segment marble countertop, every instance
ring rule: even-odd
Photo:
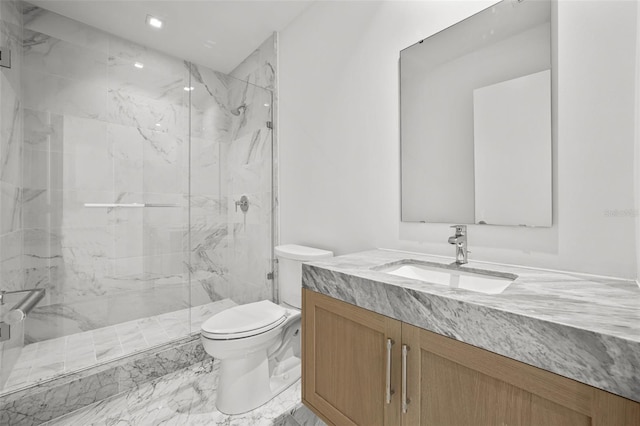
[[[640,288],[634,281],[471,261],[465,267],[516,275],[516,279],[503,293],[492,295],[452,288],[388,274],[374,269],[383,265],[408,259],[449,265],[453,258],[385,250],[372,250],[303,264],[303,287],[408,323],[640,402]]]

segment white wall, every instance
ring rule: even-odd
[[[401,49],[488,6],[492,1],[346,2],[318,2],[280,34],[280,172],[281,242],[313,245],[334,250],[338,254],[379,247],[452,255],[454,250],[445,242],[452,231],[445,225],[400,223],[398,100],[398,57]],[[636,37],[636,2],[627,1],[560,1],[558,8],[558,122],[554,155],[554,226],[543,230],[487,226],[469,226],[469,241],[472,259],[486,260],[627,277],[636,277],[635,220],[631,215],[616,216],[634,207],[634,96]]]

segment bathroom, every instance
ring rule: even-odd
[[[31,387],[25,387],[30,373],[9,377],[17,363],[29,357],[3,342],[2,381],[17,386],[0,397],[0,423],[37,424],[87,409],[83,424],[106,419],[108,402],[153,382],[160,389],[163,377],[175,377],[179,388],[215,369],[198,343],[202,321],[231,306],[278,298],[278,267],[274,246],[296,244],[328,250],[339,256],[379,248],[453,257],[453,247],[448,242],[454,223],[405,222],[401,219],[399,72],[400,51],[492,5],[495,1],[249,2],[183,2],[193,9],[180,15],[174,2],[127,2],[133,8],[124,13],[119,2],[33,2],[43,10],[23,14],[22,4],[1,0],[2,46],[12,49],[12,69],[2,68],[0,125],[2,129],[0,271],[3,290],[45,288],[47,294],[11,332],[24,337],[24,347],[40,348],[53,362],[39,365]],[[640,169],[638,8],[635,1],[558,1],[555,5],[554,81],[551,227],[468,226],[470,260],[638,280],[640,238],[638,173]],[[173,405],[156,396],[141,406],[117,409],[136,424],[206,422],[215,410],[215,399],[193,395]],[[224,29],[263,16],[273,20],[241,52],[218,51],[231,36],[207,31],[206,7],[226,15],[219,25]],[[74,357],[85,401],[62,410],[58,401],[68,399],[71,375],[65,376],[65,352],[54,345],[57,338],[76,348],[86,341],[95,346]],[[299,405],[300,383],[275,398],[282,411],[271,411],[269,421],[293,424],[317,421]],[[148,15],[165,18],[165,29],[151,29],[145,21]],[[226,66],[208,65],[207,56],[228,56]],[[233,424],[248,424],[268,416],[259,411],[251,419],[241,416]],[[117,333],[131,323],[138,324],[128,340]],[[189,40],[180,25],[194,28],[198,41]],[[10,309],[24,295],[5,295]],[[106,343],[96,345],[93,331],[100,329]],[[160,413],[145,423],[140,413]],[[243,212],[242,195],[247,195],[248,212]],[[101,142],[84,147],[88,136]],[[90,381],[103,383],[98,392]],[[98,375],[83,376],[94,367]],[[143,330],[137,321],[152,323]]]

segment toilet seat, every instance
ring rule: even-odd
[[[277,327],[287,319],[288,313],[284,308],[267,300],[251,303],[238,306],[228,309],[214,315],[202,324],[201,331],[203,337],[213,340],[226,340],[239,339],[258,335],[264,333]]]

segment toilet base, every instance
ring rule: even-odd
[[[274,369],[269,378],[269,362],[266,352],[261,351],[239,359],[227,359],[221,361],[216,404],[218,411],[229,415],[242,414],[253,410],[269,401],[297,381],[301,376],[301,363],[299,358],[292,356],[282,360]]]

